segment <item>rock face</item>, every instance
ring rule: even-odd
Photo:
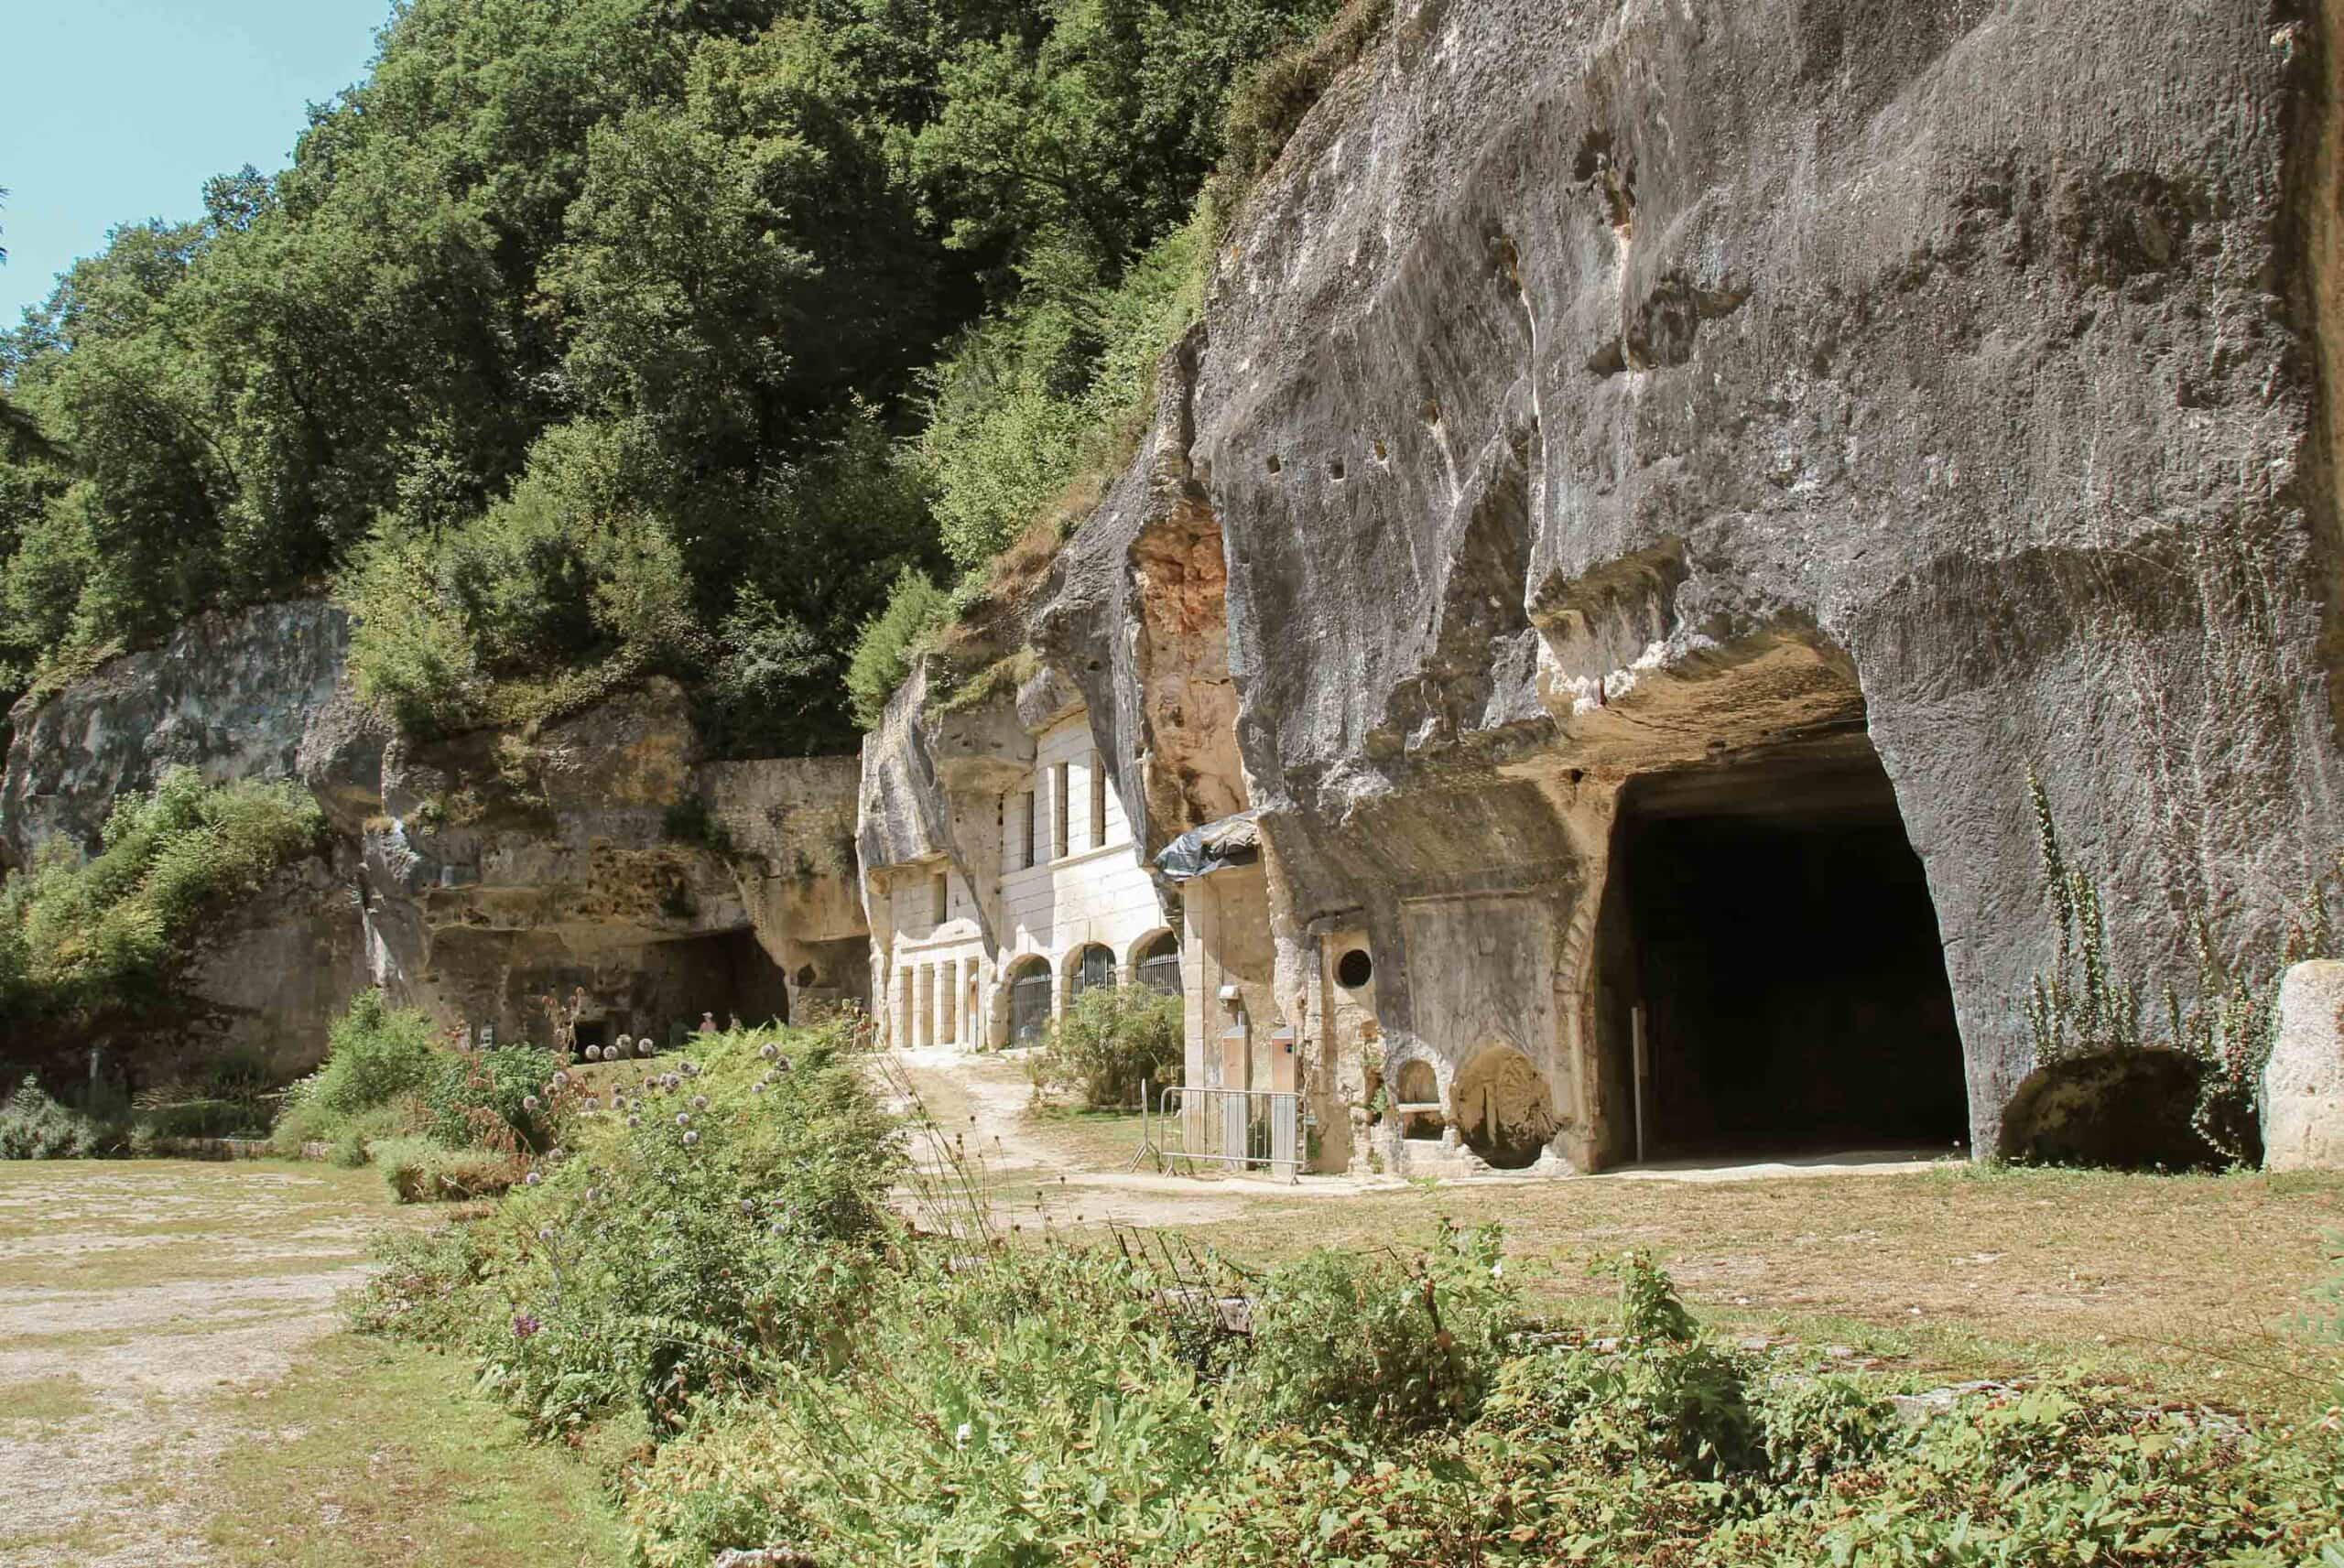
[[[1080,687],[1122,798],[1155,843],[1242,804],[1259,809],[1269,864],[1270,1006],[1300,1040],[1327,1162],[1519,1162],[1522,1129],[1553,1126],[1547,1154],[1583,1169],[1646,1154],[1876,1141],[1993,1147],[2004,1106],[2035,1064],[2021,1003],[2053,956],[2025,778],[2035,773],[2074,859],[2098,881],[2112,957],[2136,975],[2175,973],[2195,914],[2230,952],[2265,954],[2339,840],[2337,406],[2320,389],[2344,362],[2334,71],[2339,17],[2236,0],[2178,9],[2149,0],[1982,0],[1883,13],[1857,0],[1754,0],[1731,6],[1401,0],[1371,56],[1332,85],[1246,204],[1211,284],[1203,324],[1166,362],[1142,454],[1069,545],[1026,632],[1048,665]],[[951,845],[937,738],[915,687],[866,754],[864,838]],[[1386,1091],[1413,1063],[1427,1070],[1447,1138],[1407,1138]],[[1331,966],[1364,951],[1373,982],[1340,985]]]
[[[0,839],[18,860],[56,835],[92,842],[116,794],[146,787],[165,766],[185,762],[213,778],[297,778],[318,798],[335,831],[332,857],[290,871],[212,946],[195,980],[200,999],[228,1019],[225,1036],[185,1041],[181,1054],[257,1049],[280,1076],[315,1064],[331,1020],[359,988],[376,983],[449,1024],[494,1024],[504,1039],[550,1033],[540,998],[584,991],[580,1044],[624,1033],[680,1033],[706,1011],[757,1019],[788,1015],[793,1004],[861,1000],[867,968],[852,842],[857,773],[853,759],[705,760],[684,693],[670,681],[648,680],[580,714],[526,731],[478,731],[423,744],[393,733],[342,687],[348,624],[341,611],[310,600],[195,621],[161,649],[116,659],[40,706],[20,708],[1,799]]]
[[[60,835],[94,843],[117,795],[146,789],[170,765],[191,764],[212,779],[294,779],[308,726],[332,697],[346,655],[349,622],[342,611],[319,600],[296,600],[190,620],[158,648],[115,658],[44,703],[18,706],[5,777],[0,777],[0,857],[23,864],[39,841]]]
[[[2267,1169],[2344,1171],[2344,963],[2317,960],[2290,967],[2280,989],[2277,1036],[2264,1076],[2264,1159]]]
[[[0,794],[0,862],[27,864],[40,843],[59,837],[94,849],[116,795],[147,789],[168,766],[189,765],[212,779],[296,780],[311,726],[331,705],[347,650],[348,622],[342,611],[318,600],[294,600],[199,618],[185,624],[161,647],[114,659],[43,703],[19,705]],[[163,1074],[224,1052],[255,1059],[280,1078],[311,1066],[322,1049],[324,1024],[366,980],[354,852],[345,848],[291,868],[234,915],[193,979],[215,1027],[172,1043],[141,1066]]]

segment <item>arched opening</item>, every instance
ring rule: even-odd
[[[1451,1090],[1455,1123],[1464,1142],[1490,1165],[1502,1169],[1519,1169],[1536,1162],[1559,1127],[1548,1082],[1524,1054],[1509,1046],[1492,1046],[1478,1054],[1454,1078]]]
[[[1954,1146],[1967,1141],[1968,1111],[1961,1045],[1924,868],[1906,838],[1890,783],[1866,736],[1857,731],[1630,781],[1622,795],[1599,931],[1599,1011],[1605,1113],[1599,1146],[1601,1160]]]
[[[1115,959],[1112,950],[1102,944],[1084,944],[1070,956],[1068,966],[1069,1003],[1087,991],[1097,989],[1112,989],[1116,984]]]
[[[1134,947],[1132,966],[1135,983],[1169,996],[1179,997],[1182,989],[1179,950],[1177,936],[1170,930],[1163,930],[1144,938]]]
[[[1051,1011],[1051,969],[1044,958],[1030,955],[1015,961],[1009,969],[1008,987],[1010,1000],[1009,1041],[1013,1045],[1038,1043],[1048,1025]]]
[[[1438,1140],[1446,1125],[1437,1077],[1431,1064],[1421,1059],[1411,1059],[1403,1063],[1394,1079],[1393,1108],[1398,1117],[1402,1136],[1406,1139]]]
[[[1353,947],[1345,952],[1337,959],[1335,976],[1338,985],[1346,989],[1355,990],[1366,986],[1373,978],[1373,970],[1372,957],[1364,947]]]
[[[2202,1069],[2196,1059],[2168,1049],[2128,1049],[2094,1054],[2040,1067],[2022,1082],[2004,1111],[1998,1153],[2006,1159],[2034,1163],[2093,1165],[2139,1170],[2218,1168],[2227,1162],[2198,1131],[2193,1121]]]

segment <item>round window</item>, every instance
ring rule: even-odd
[[[1356,989],[1366,985],[1373,977],[1373,968],[1370,954],[1363,948],[1354,948],[1343,954],[1337,963],[1335,973],[1339,984],[1345,989]]]

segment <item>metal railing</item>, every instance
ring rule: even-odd
[[[1143,1142],[1132,1164],[1152,1158],[1166,1168],[1180,1162],[1221,1164],[1242,1170],[1265,1167],[1275,1178],[1296,1182],[1300,1169],[1300,1098],[1297,1092],[1143,1086]]]

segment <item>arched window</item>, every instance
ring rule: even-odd
[[[1172,932],[1165,931],[1147,938],[1135,948],[1133,966],[1135,981],[1139,984],[1174,997],[1181,994],[1182,985],[1177,939]]]
[[[1112,950],[1103,945],[1089,944],[1079,949],[1069,966],[1069,1000],[1080,997],[1083,992],[1095,988],[1112,989],[1116,983],[1115,960]]]
[[[1011,1009],[1010,1039],[1013,1044],[1037,1043],[1047,1026],[1051,1009],[1051,972],[1047,960],[1030,956],[1013,965],[1009,978]]]

